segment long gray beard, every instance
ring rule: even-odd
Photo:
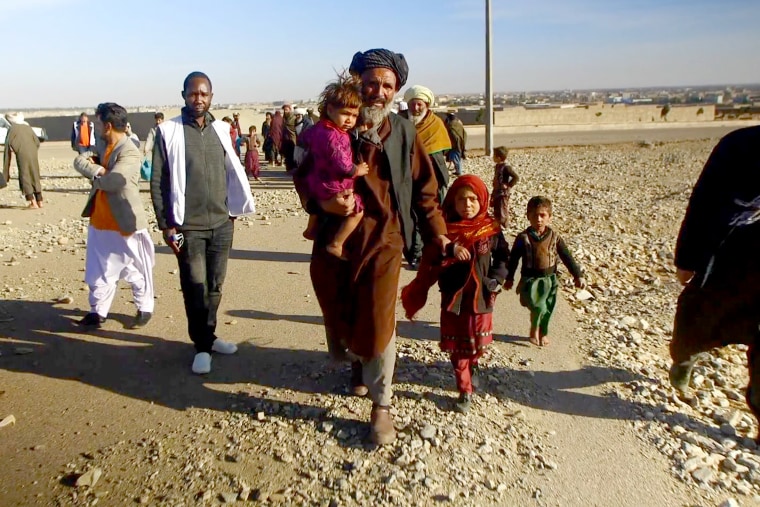
[[[369,129],[359,134],[362,138],[369,141],[377,146],[382,146],[382,142],[378,133],[379,129],[392,110],[392,103],[388,103],[383,108],[379,109],[375,107],[362,107],[360,111],[361,121],[362,125],[369,125]]]
[[[409,116],[409,120],[413,122],[415,126],[419,124],[425,117],[427,113],[418,114],[420,115],[415,115],[410,112]]]
[[[360,112],[361,116],[361,121],[363,125],[370,125],[370,130],[377,130],[390,113],[392,109],[392,102],[388,102],[383,108],[379,109],[375,107],[362,107]]]

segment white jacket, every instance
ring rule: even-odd
[[[161,132],[166,148],[166,153],[170,176],[170,203],[174,220],[178,226],[184,223],[186,179],[184,126],[181,115],[163,122],[158,127]],[[249,214],[255,212],[255,203],[245,171],[233,147],[229,132],[229,124],[220,120],[215,120],[211,125],[221,142],[225,152],[225,161],[227,192],[227,203],[230,216],[234,217]]]

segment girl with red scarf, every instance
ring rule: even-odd
[[[447,236],[451,241],[443,257],[435,245],[425,248],[416,278],[402,290],[402,302],[406,316],[410,319],[425,305],[429,289],[437,280],[441,293],[441,350],[450,354],[460,396],[455,406],[456,411],[465,413],[469,410],[473,388],[478,386],[478,361],[492,340],[492,314],[496,296],[506,278],[509,247],[501,231],[500,224],[488,214],[489,192],[484,182],[475,175],[465,175],[456,179],[446,195],[442,207],[448,230]]]

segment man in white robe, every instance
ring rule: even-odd
[[[96,112],[100,136],[105,145],[103,154],[96,155],[91,152],[81,153],[74,161],[74,168],[84,176],[92,180],[92,190],[81,216],[90,218],[86,255],[85,280],[89,287],[90,312],[78,322],[81,326],[97,329],[106,319],[115,295],[118,281],[123,278],[130,284],[137,312],[129,328],[139,328],[148,323],[154,310],[154,292],[152,271],[155,263],[154,245],[147,230],[148,223],[139,193],[139,185],[141,158],[139,150],[126,134],[127,114],[124,108],[114,103],[104,103],[99,105]]]

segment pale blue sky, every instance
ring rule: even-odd
[[[380,2],[337,0],[203,0],[124,0],[0,0],[0,22],[4,32],[0,50],[4,71],[0,80],[0,108],[91,106],[108,99],[128,106],[179,104],[182,79],[189,71],[202,70],[212,78],[216,103],[304,99],[316,96],[335,72],[349,65],[353,52],[381,46],[406,54],[410,69],[409,84],[424,84],[440,94],[484,91],[484,0],[387,0]],[[690,85],[760,82],[760,0],[493,0],[494,91],[512,91]]]

